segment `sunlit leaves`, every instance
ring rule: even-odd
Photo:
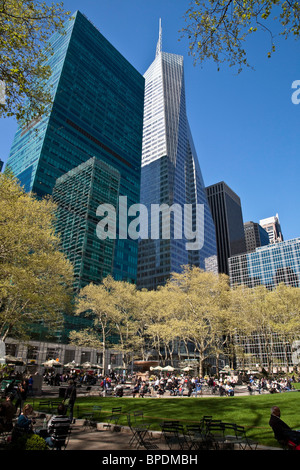
[[[269,58],[275,50],[275,40],[277,34],[286,37],[292,36],[298,38],[300,30],[300,3],[296,1],[264,0],[237,1],[233,0],[207,0],[201,1],[193,0],[185,15],[186,26],[181,30],[189,41],[190,54],[194,57],[196,63],[203,64],[207,59],[211,59],[217,64],[218,70],[223,62],[227,62],[230,67],[235,67],[239,73],[245,67],[250,67],[246,51],[247,37],[259,30],[268,33],[268,44],[266,53]]]
[[[13,116],[19,121],[28,122],[47,112],[51,103],[51,91],[46,84],[51,74],[51,70],[46,62],[46,48],[48,54],[52,52],[49,49],[49,39],[54,31],[62,31],[62,26],[69,13],[64,11],[62,3],[48,5],[46,2],[27,0],[20,1],[16,0],[0,0],[0,81],[5,82],[5,101],[0,103],[0,117],[9,117]]]

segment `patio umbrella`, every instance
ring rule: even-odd
[[[162,367],[162,371],[171,371],[169,372],[176,370],[171,366],[167,366],[163,368]]]
[[[154,370],[160,370],[164,369],[160,366],[157,366],[152,369]]]
[[[19,358],[9,355],[5,355],[4,357],[7,364],[10,363],[10,364],[19,365],[23,365],[26,363],[20,358]]]
[[[49,360],[43,363],[42,365],[47,368],[57,367],[61,367],[64,365],[58,361],[57,361],[53,359],[52,359],[50,360]]]
[[[70,362],[66,364],[64,364],[64,367],[69,368],[78,368],[79,366],[79,364],[74,362],[73,360],[72,362]]]
[[[188,371],[186,372],[193,370],[193,368],[192,368],[188,366],[186,367],[181,370],[186,371]]]
[[[96,368],[98,367],[90,362],[86,362],[80,365],[82,366],[80,367],[88,369],[94,368]]]

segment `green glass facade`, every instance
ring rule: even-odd
[[[98,284],[103,278],[112,273],[115,243],[115,239],[109,238],[102,240],[96,234],[98,220],[96,214],[99,204],[112,204],[115,208],[118,202],[120,175],[118,171],[98,160],[94,157],[69,172],[58,179],[53,190],[53,199],[57,206],[57,218],[56,229],[60,234],[62,245],[62,249],[74,266],[75,287],[77,291],[90,283]]]
[[[143,119],[144,78],[103,36],[82,13],[76,12],[70,21],[65,22],[65,35],[54,34],[51,41],[54,54],[49,56],[48,64],[53,68],[50,83],[53,95],[53,104],[50,114],[33,123],[25,129],[18,128],[7,164],[18,178],[27,191],[32,191],[40,197],[51,194],[58,178],[93,157],[109,165],[120,173],[119,196],[127,196],[128,206],[139,202]],[[135,282],[137,266],[137,240],[128,239],[119,239],[118,234],[115,243],[113,273],[114,279]]]

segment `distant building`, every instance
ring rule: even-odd
[[[300,238],[290,240],[271,244],[256,249],[255,252],[242,254],[229,258],[229,268],[230,282],[231,286],[242,285],[249,287],[254,287],[260,285],[264,285],[271,290],[281,283],[295,287],[300,287]]]
[[[0,171],[1,173],[4,165],[4,162],[0,159]]]
[[[229,274],[228,258],[235,255],[246,252],[246,247],[242,211],[240,197],[223,181],[206,188],[207,197],[213,219],[215,225],[217,246],[219,273]]]
[[[268,234],[269,238],[271,244],[280,242],[284,240],[282,233],[278,214],[275,215],[277,216],[273,216],[265,219],[260,220],[259,224],[265,229]]]
[[[245,223],[244,224],[244,228],[246,247],[246,251],[249,252],[256,251],[254,250],[258,247],[264,246],[269,244],[269,238],[268,234],[265,229],[262,228],[260,224],[250,221]]]
[[[74,267],[75,289],[79,290],[89,283],[99,284],[105,276],[113,274],[113,267],[115,244],[115,240],[111,238],[103,240],[98,238],[96,231],[99,220],[96,216],[97,207],[101,204],[110,204],[116,207],[118,203],[120,176],[118,171],[94,157],[65,174],[57,180],[53,190],[53,199],[57,206],[57,217],[56,228],[61,237],[62,249]]]

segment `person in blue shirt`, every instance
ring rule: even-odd
[[[22,413],[19,416],[17,422],[17,427],[22,430],[26,432],[33,432],[32,426],[35,424],[35,420],[34,420],[28,417],[33,413],[33,408],[31,405],[27,404],[23,407]]]

